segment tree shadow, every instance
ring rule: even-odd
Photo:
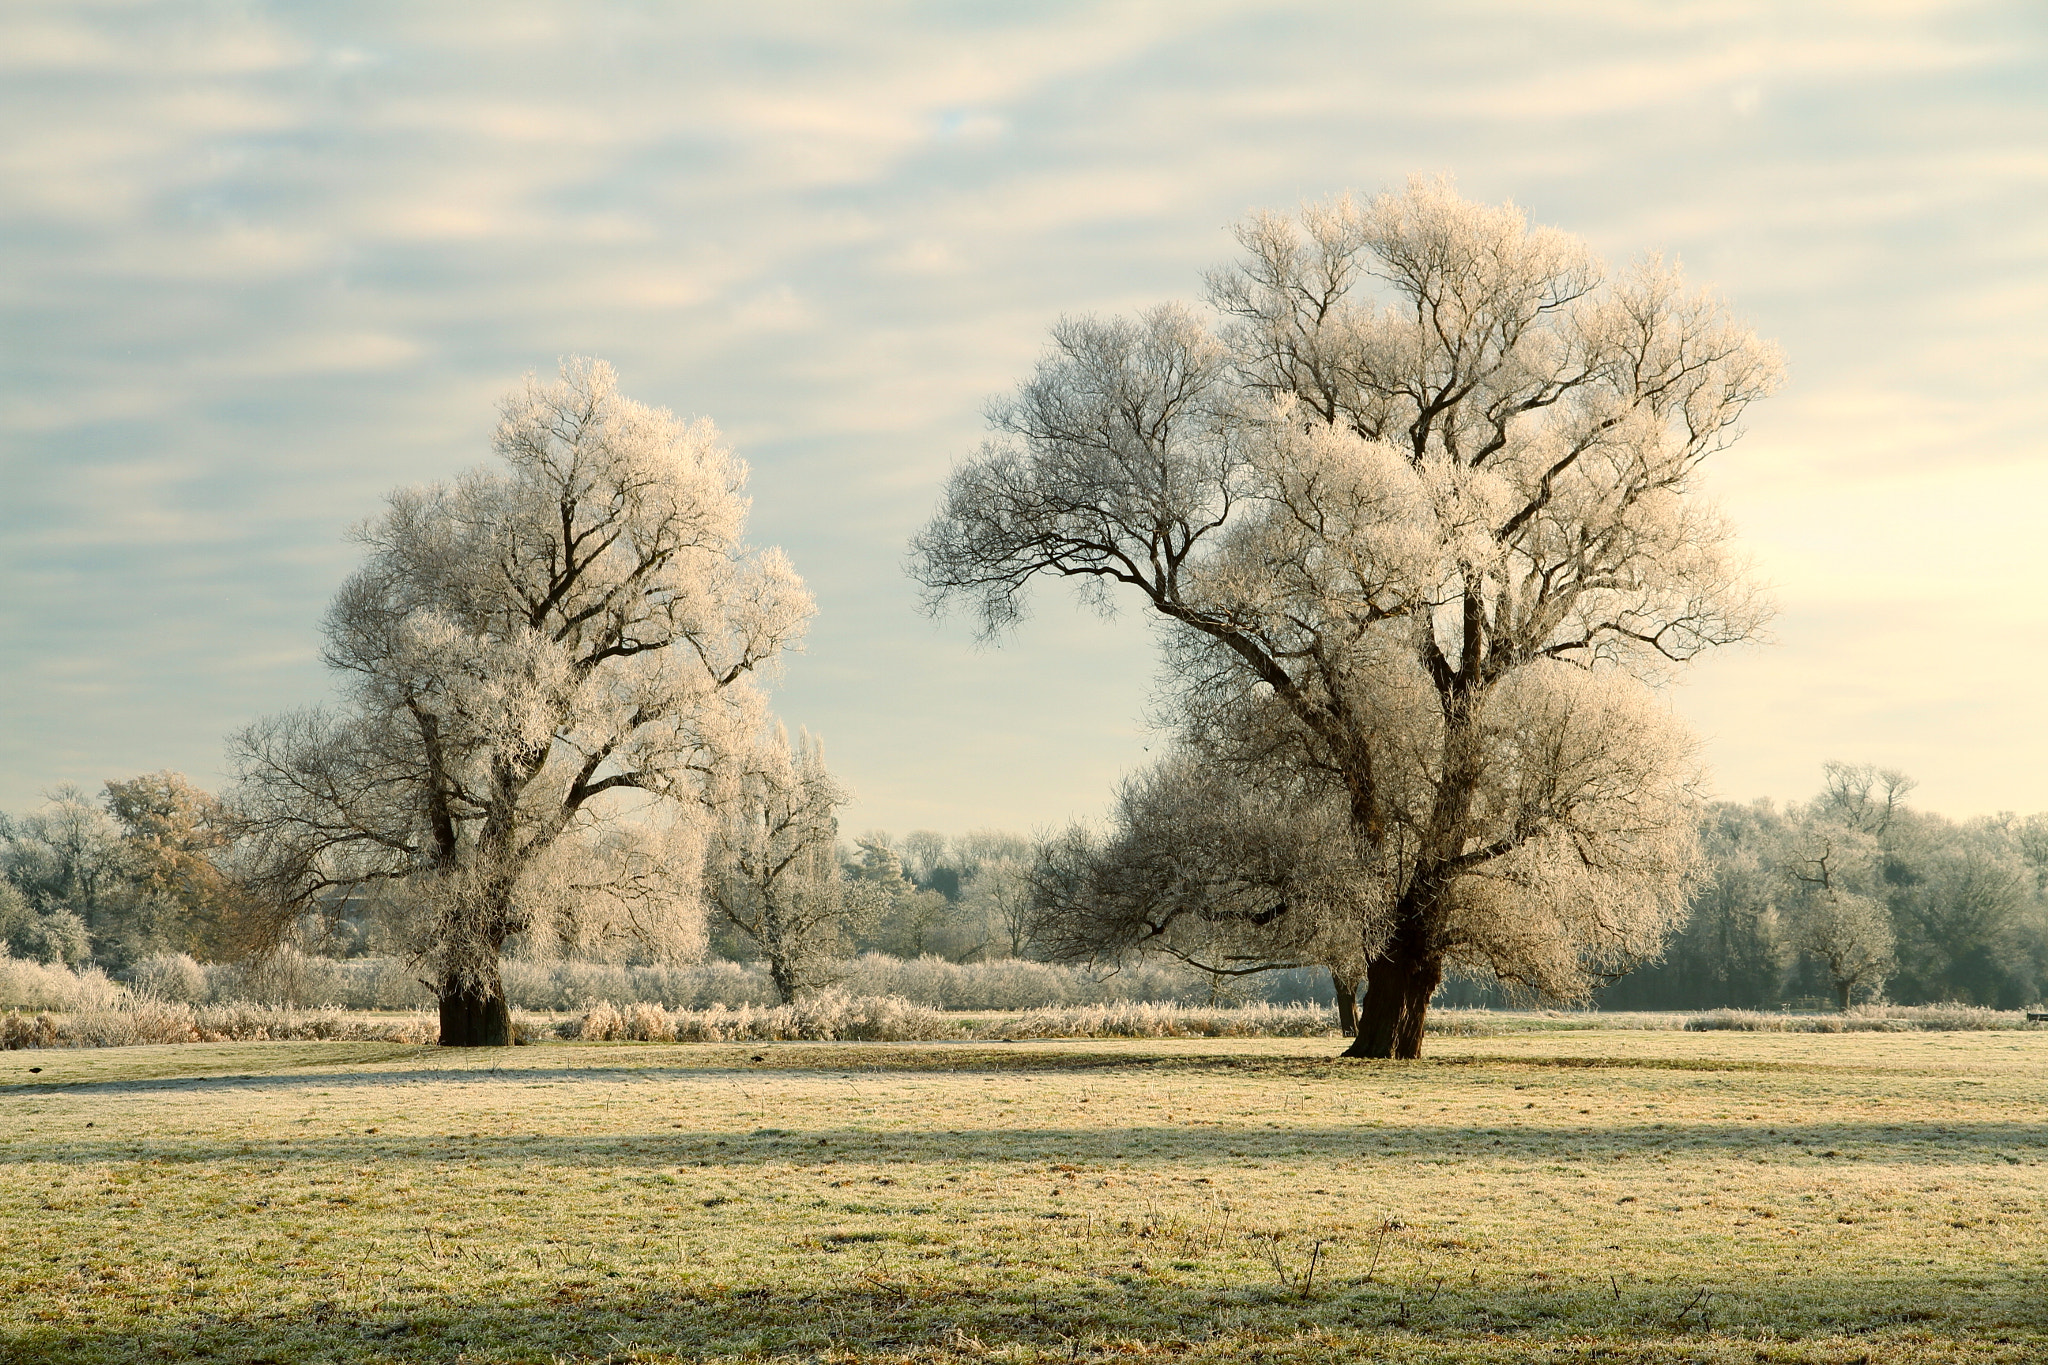
[[[511,1297],[421,1292],[358,1315],[332,1301],[263,1314],[173,1311],[151,1320],[98,1325],[86,1318],[33,1326],[0,1341],[0,1358],[65,1365],[124,1360],[278,1361],[606,1361],[729,1358],[963,1360],[1009,1349],[1072,1362],[1150,1357],[1239,1360],[1267,1354],[1294,1361],[1379,1360],[1678,1362],[2024,1359],[2048,1341],[2048,1306],[2020,1279],[1962,1289],[1907,1272],[1887,1279],[1819,1272],[1790,1285],[1711,1270],[1695,1280],[1650,1283],[1627,1277],[1520,1275],[1457,1283],[1411,1274],[1337,1279],[1307,1290],[1282,1283],[1205,1285],[1194,1275],[1129,1260],[1129,1252],[1053,1278],[997,1281],[845,1256],[791,1284],[760,1275],[695,1276],[656,1286],[624,1282],[570,1268]]]
[[[949,1166],[964,1162],[1058,1162],[1106,1166],[1138,1160],[1154,1165],[1330,1160],[1555,1162],[1566,1156],[1593,1160],[1671,1156],[1791,1163],[1818,1170],[1893,1164],[1933,1167],[2031,1163],[2048,1156],[2048,1125],[2007,1121],[1888,1123],[1816,1119],[1807,1123],[1719,1121],[1560,1125],[1510,1119],[1485,1126],[1330,1124],[1236,1128],[1199,1125],[1014,1126],[905,1131],[844,1126],[679,1129],[671,1125],[597,1135],[546,1132],[421,1135],[370,1133],[265,1139],[156,1140],[121,1136],[69,1137],[0,1156],[0,1164],[90,1165],[143,1159],[190,1163],[277,1161],[436,1165],[452,1159],[515,1163],[541,1156],[556,1162],[654,1170],[706,1162],[735,1167],[848,1160]]]

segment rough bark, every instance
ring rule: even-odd
[[[1444,975],[1444,957],[1430,945],[1428,905],[1411,896],[1397,910],[1396,929],[1378,955],[1368,962],[1355,1042],[1341,1055],[1348,1058],[1413,1059],[1420,1057],[1428,1006]]]
[[[769,951],[769,972],[781,1004],[787,1005],[794,1002],[800,988],[799,970],[788,954],[771,947]]]
[[[1359,1023],[1357,994],[1359,983],[1358,979],[1333,970],[1332,979],[1341,1033],[1347,1037],[1357,1037]]]
[[[452,973],[444,979],[440,996],[440,1043],[444,1046],[509,1046],[512,1042],[508,1003],[505,998],[498,970],[493,964],[485,981],[466,980]]]

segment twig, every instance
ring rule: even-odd
[[[1672,1323],[1674,1328],[1682,1326],[1688,1315],[1699,1309],[1703,1324],[1706,1318],[1705,1304],[1713,1292],[1704,1286],[1698,1289],[1693,1296],[1678,1313]]]

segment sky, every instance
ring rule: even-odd
[[[1724,797],[1804,798],[1830,758],[1900,768],[1920,780],[1916,804],[1955,815],[2048,809],[2048,450],[2038,412],[2048,359],[2048,10],[2037,4],[1846,0],[1499,3],[630,3],[8,0],[0,32],[0,810],[30,809],[48,789],[171,768],[219,786],[225,735],[257,717],[327,696],[317,624],[358,553],[345,536],[393,487],[447,478],[486,459],[498,395],[571,353],[610,358],[631,397],[715,421],[752,470],[752,540],[784,547],[818,598],[818,620],[776,687],[777,712],[819,734],[855,797],[845,828],[1032,831],[1101,812],[1119,778],[1148,759],[1152,642],[1140,617],[1098,618],[1050,583],[1015,636],[983,647],[965,618],[927,619],[903,570],[907,539],[931,514],[947,471],[985,437],[984,404],[1028,374],[1057,318],[1200,298],[1202,272],[1231,257],[1230,225],[1248,213],[1433,175],[1583,237],[1615,265],[1647,250],[1674,256],[1787,355],[1789,380],[1705,478],[1780,604],[1771,643],[1716,654],[1671,690]]]

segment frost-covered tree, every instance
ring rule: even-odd
[[[793,746],[783,728],[755,725],[737,731],[711,752],[703,794],[711,831],[705,872],[710,907],[724,922],[753,942],[767,960],[772,980],[784,1003],[835,981],[833,966],[849,952],[848,922],[862,922],[873,908],[863,887],[849,885],[839,864],[837,812],[848,796],[825,767],[820,741],[803,734]]]
[[[708,735],[731,729],[731,713],[755,714],[749,679],[802,633],[812,602],[779,551],[751,551],[742,543],[745,471],[706,422],[689,423],[621,396],[610,365],[580,358],[564,364],[558,381],[529,380],[504,400],[493,444],[501,463],[440,484],[394,492],[385,513],[357,530],[367,556],[327,613],[325,656],[344,692],[340,705],[260,721],[232,743],[250,888],[269,906],[273,941],[307,915],[380,893],[411,917],[415,947],[439,982],[443,1043],[471,1045],[510,1041],[499,956],[514,939],[540,950],[625,937],[652,953],[689,954],[702,945],[699,787]]]
[[[0,822],[0,875],[20,892],[22,909],[9,915],[10,928],[4,932],[14,952],[42,960],[79,964],[96,959],[104,965],[122,966],[151,944],[165,908],[136,881],[136,856],[115,820],[75,785],[63,784],[49,791],[44,805],[26,815]]]
[[[1846,1010],[1855,996],[1878,997],[1894,968],[1895,938],[1891,913],[1882,899],[1882,854],[1875,830],[1844,822],[1845,809],[1824,797],[1805,812],[1785,869],[1792,945],[1818,962],[1825,971],[1839,1008]]]
[[[1257,767],[1278,760],[1341,809],[1358,852],[1356,944],[1368,981],[1355,1056],[1417,1056],[1428,1002],[1448,964],[1481,968],[1548,993],[1571,996],[1656,948],[1681,911],[1693,853],[1690,743],[1648,685],[1706,648],[1751,637],[1764,614],[1728,548],[1729,529],[1692,491],[1696,469],[1734,438],[1741,413],[1776,382],[1775,353],[1655,257],[1611,277],[1580,241],[1420,181],[1403,192],[1252,219],[1238,230],[1244,257],[1209,281],[1220,329],[1173,305],[1131,319],[1062,321],[1035,376],[990,411],[999,436],[953,474],[941,511],[913,542],[914,566],[934,609],[964,598],[993,635],[1021,617],[1026,585],[1043,574],[1077,580],[1105,607],[1129,595],[1164,625],[1167,706],[1198,752]]]
[[[1220,991],[1234,978],[1285,968],[1326,966],[1339,984],[1340,1023],[1355,1033],[1356,1018],[1345,1006],[1342,982],[1356,983],[1364,967],[1362,943],[1383,910],[1377,868],[1350,828],[1342,801],[1295,772],[1271,769],[1259,774],[1184,748],[1130,778],[1120,788],[1111,829],[1100,833],[1080,823],[1042,844],[1029,875],[1035,943],[1055,958],[1112,963],[1135,951],[1163,955],[1207,973]]]

